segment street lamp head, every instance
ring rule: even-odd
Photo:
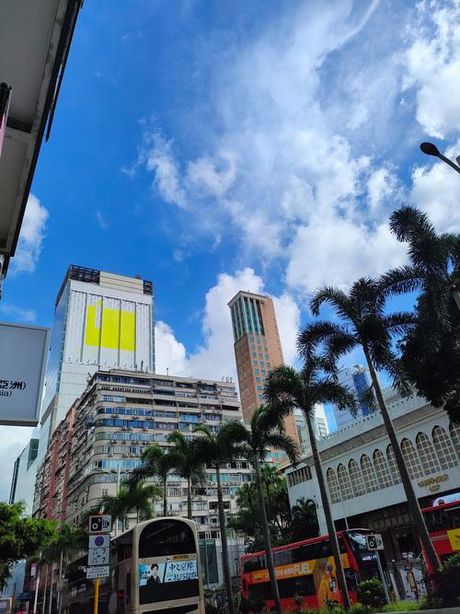
[[[440,153],[438,149],[434,144],[427,142],[423,142],[420,146],[421,151],[425,154],[437,157],[441,156],[440,155]]]

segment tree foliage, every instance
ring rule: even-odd
[[[9,504],[0,501],[0,585],[8,577],[10,567],[19,560],[37,555],[54,541],[56,541],[58,535],[57,522],[46,519],[24,517],[24,505],[21,503]]]
[[[410,265],[391,270],[381,279],[389,292],[397,294],[416,291],[418,293],[415,308],[416,326],[407,332],[401,344],[403,369],[408,378],[435,407],[444,407],[453,421],[460,422],[460,305],[455,302],[454,292],[460,302],[460,236],[451,234],[437,234],[426,214],[412,207],[406,206],[392,213],[389,225],[399,241],[407,243],[410,260]]]

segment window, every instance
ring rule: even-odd
[[[342,499],[343,500],[349,499],[353,497],[353,493],[351,484],[349,476],[345,467],[343,464],[339,464],[337,471],[337,476],[340,487]]]
[[[332,503],[336,503],[341,501],[341,496],[339,486],[335,472],[332,468],[329,468],[326,473],[326,477],[331,498]]]
[[[445,430],[439,426],[437,424],[433,429],[432,433],[433,443],[442,468],[443,469],[447,469],[455,466],[458,464],[455,452],[450,439]]]
[[[373,456],[374,466],[377,478],[380,488],[386,488],[393,485],[393,481],[391,475],[389,467],[383,454],[380,450],[375,450]]]
[[[387,448],[386,452],[389,469],[392,476],[393,482],[395,484],[400,483],[401,479],[397,465],[393,449],[391,443]]]
[[[460,424],[458,424],[450,423],[449,428],[452,441],[453,444],[458,457],[459,457],[460,460]]]
[[[440,465],[431,441],[425,433],[420,432],[417,434],[416,441],[417,449],[425,474],[431,474],[440,471]]]
[[[354,496],[360,496],[365,494],[366,490],[364,484],[362,475],[359,467],[357,463],[354,459],[351,459],[349,463],[349,473]]]
[[[367,455],[362,455],[360,465],[361,463],[361,469],[366,490],[367,493],[375,491],[379,489],[377,480],[372,463]]]
[[[139,539],[139,557],[144,558],[164,556],[180,554],[192,554],[196,552],[196,546],[193,531],[186,525],[175,520],[160,520],[150,524],[142,530]]]
[[[419,478],[423,476],[423,472],[420,463],[417,453],[412,443],[407,439],[403,439],[401,443],[401,449],[407,468],[410,478],[413,479]]]

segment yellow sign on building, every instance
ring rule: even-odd
[[[104,308],[99,300],[96,305],[90,305],[87,307],[85,332],[85,345],[99,347],[107,349],[118,349],[126,351],[134,351],[135,347],[135,315],[134,311],[130,311],[105,307]],[[102,310],[99,327],[97,320],[97,310]]]

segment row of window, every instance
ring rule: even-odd
[[[298,484],[312,479],[312,475],[310,467],[306,466],[295,470],[287,475],[288,486],[293,486]]]
[[[367,454],[363,454],[359,460],[351,459],[346,467],[342,462],[335,468],[329,467],[326,472],[327,481],[332,502],[334,503],[389,487],[401,481],[392,446],[388,444],[385,455],[379,448],[375,450],[371,459]],[[416,479],[458,466],[460,457],[460,426],[450,424],[450,435],[441,427],[437,425],[432,429],[431,438],[422,432],[418,433],[415,440],[415,446],[407,437],[401,441],[401,449],[410,478]]]

